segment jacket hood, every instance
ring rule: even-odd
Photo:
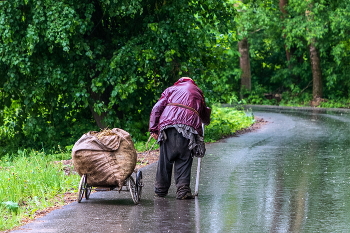
[[[197,85],[191,78],[187,77],[184,77],[180,78],[176,83],[175,81],[174,85],[177,85],[184,82],[190,82],[197,86]]]

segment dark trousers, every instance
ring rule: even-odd
[[[174,174],[175,182],[178,192],[181,188],[181,192],[185,191],[191,192],[190,188],[191,170],[193,159],[191,155],[191,152],[188,148],[189,140],[185,138],[174,128],[164,129],[168,139],[160,142],[160,154],[156,176],[155,187],[155,193],[161,196],[166,195],[171,184],[172,171],[174,165]]]

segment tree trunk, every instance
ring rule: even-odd
[[[315,40],[314,38],[309,46],[310,53],[311,69],[312,67],[313,84],[313,99],[316,100],[317,98],[321,98],[323,94],[322,83],[322,75],[320,62],[320,58],[319,53],[315,45]]]
[[[103,121],[105,117],[107,114],[105,112],[100,115],[98,113],[93,110],[93,106],[90,106],[90,109],[95,121],[97,125],[100,129],[103,129],[107,127],[107,125],[103,123]]]
[[[280,0],[279,2],[279,6],[280,10],[282,13],[282,21],[288,14],[288,13],[285,8],[286,8],[287,4],[288,4],[288,0]],[[291,54],[290,49],[289,51],[285,45],[286,58],[288,62],[289,62],[291,58]],[[283,35],[283,38],[285,38],[285,35]],[[291,70],[290,64],[289,67]]]
[[[323,94],[322,85],[322,74],[320,62],[320,58],[319,53],[316,47],[316,38],[312,38],[309,42],[310,59],[312,72],[313,90],[313,100],[317,102],[319,102],[319,101]],[[309,21],[313,21],[313,15],[311,14],[313,6],[311,3],[305,13],[305,14],[307,18]],[[306,31],[309,31],[308,27]]]
[[[94,110],[94,103],[100,100],[101,98],[102,97],[98,94],[92,91],[90,91],[90,95],[92,99],[92,102],[90,102],[89,107],[95,121],[97,125],[100,129],[103,129],[107,127],[103,122],[104,119],[107,114],[106,112],[99,114]]]
[[[280,0],[279,3],[279,7],[282,13],[285,15],[287,14],[287,12],[285,8],[287,6],[288,2],[288,0]]]
[[[250,67],[249,48],[248,40],[249,39],[245,38],[244,39],[238,42],[238,47],[240,55],[240,67],[242,71],[241,80],[241,90],[245,89],[249,91],[251,91],[251,72]]]

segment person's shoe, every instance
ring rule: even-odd
[[[190,185],[185,185],[178,187],[178,188],[176,192],[176,198],[180,200],[189,199],[193,199],[194,197],[191,192],[191,190],[189,186]]]
[[[193,196],[192,193],[189,192],[184,195],[179,197],[180,196],[176,197],[178,200],[193,199],[195,198],[194,194]]]
[[[159,194],[155,193],[154,197],[165,197],[167,195],[165,194]]]

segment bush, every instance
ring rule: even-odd
[[[238,130],[248,127],[254,123],[254,117],[250,114],[245,113],[247,112],[237,110],[234,108],[225,107],[225,108],[217,106],[213,106],[210,125],[205,127],[205,142],[213,142],[218,140],[224,137],[230,136]]]

